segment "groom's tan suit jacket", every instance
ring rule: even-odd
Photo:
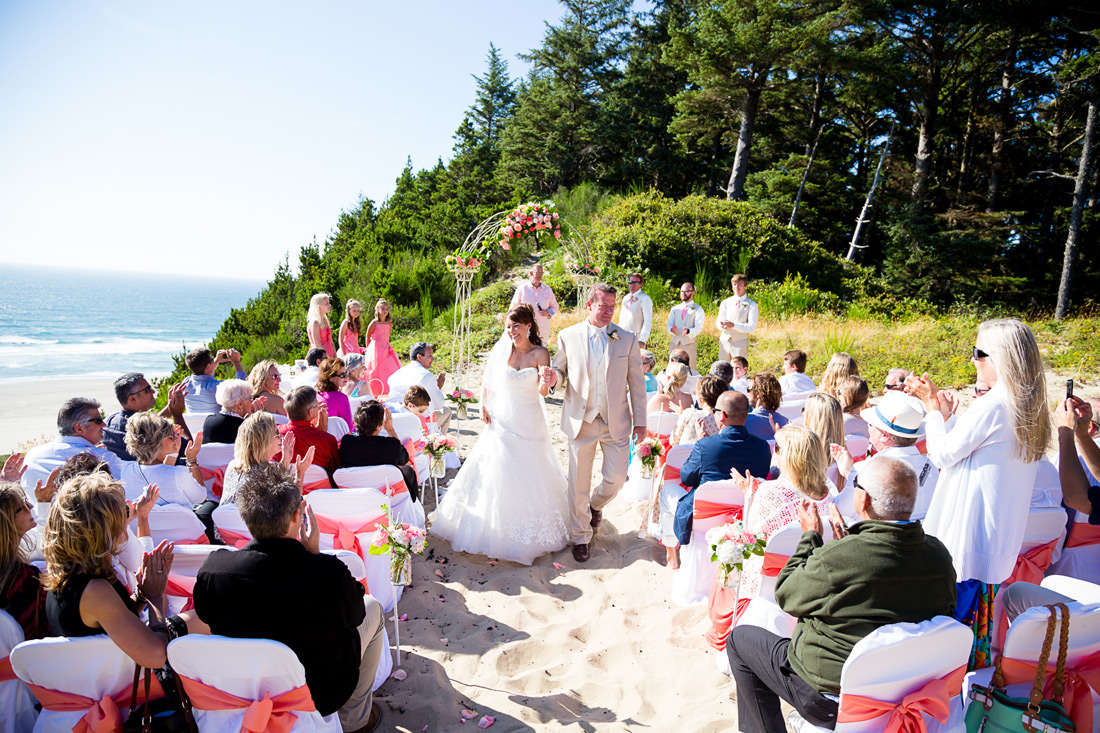
[[[616,440],[628,437],[635,425],[644,427],[646,422],[646,392],[639,346],[636,335],[611,322],[608,326],[608,349],[604,364],[609,413],[606,417],[610,434]],[[589,392],[594,387],[589,377],[589,327],[586,321],[559,331],[557,351],[551,366],[559,373],[555,391],[565,382],[565,389],[561,428],[568,438],[575,439],[582,428]]]

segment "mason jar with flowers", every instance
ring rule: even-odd
[[[718,580],[721,586],[727,588],[736,588],[744,562],[750,555],[764,555],[767,538],[747,531],[743,520],[738,519],[732,522],[712,528],[705,533],[705,538],[712,550],[711,561],[719,563],[719,571]]]

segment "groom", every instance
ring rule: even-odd
[[[588,545],[602,518],[601,510],[619,491],[626,479],[631,432],[639,443],[645,437],[646,395],[640,352],[636,335],[611,323],[616,303],[616,289],[603,283],[594,285],[589,296],[586,321],[562,330],[558,335],[557,352],[551,367],[543,369],[542,380],[552,390],[567,381],[562,414],[562,430],[569,439],[569,484],[573,494],[573,513],[569,523],[575,561],[584,562],[589,558]],[[590,495],[592,471],[597,443],[603,451],[602,484]]]

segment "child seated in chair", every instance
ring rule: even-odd
[[[420,419],[422,430],[425,435],[430,432],[428,424],[428,416],[431,404],[430,394],[424,388],[418,385],[415,385],[408,388],[403,399],[405,408]]]

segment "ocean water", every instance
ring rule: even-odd
[[[152,378],[166,375],[173,369],[172,355],[200,346],[212,338],[233,307],[242,307],[265,286],[263,281],[29,266],[0,262],[0,383],[75,377],[113,377],[136,370]]]

